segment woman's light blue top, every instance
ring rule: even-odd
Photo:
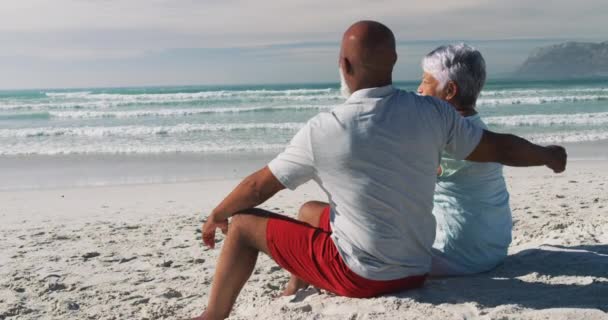
[[[432,275],[449,275],[470,274],[490,270],[502,261],[507,256],[507,249],[511,241],[512,221],[509,203],[509,195],[503,175],[502,165],[497,163],[478,163],[453,159],[448,153],[443,153],[441,163],[441,172],[438,179],[434,196],[434,206],[433,213],[437,222],[436,237],[433,247],[433,258]],[[478,114],[467,118],[471,122],[482,128],[488,129]]]

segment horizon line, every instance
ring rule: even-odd
[[[313,82],[307,82],[257,83],[232,83],[210,84],[174,84],[136,85],[99,86],[91,86],[79,87],[75,86],[57,87],[33,87],[11,88],[0,88],[0,92],[19,91],[69,90],[113,89],[135,89],[158,88],[205,88],[222,87],[226,88],[235,87],[254,87],[277,86],[300,86],[321,85],[340,86],[339,81],[315,81]],[[526,83],[541,82],[553,82],[576,81],[584,82],[589,81],[597,81],[608,80],[608,77],[558,78],[560,79],[538,78],[529,78],[512,76],[512,74],[505,74],[500,76],[495,76],[487,80],[486,84],[496,81],[500,82],[505,81],[513,81]],[[393,81],[393,84],[406,83],[415,83],[420,81],[420,79],[401,79]]]

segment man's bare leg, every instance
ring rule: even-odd
[[[297,219],[301,221],[309,224],[314,227],[319,227],[320,218],[322,214],[324,209],[328,206],[328,203],[317,201],[310,201],[301,206],[298,215]],[[287,296],[295,294],[299,289],[306,288],[309,284],[292,274],[290,279],[285,289],[282,294],[283,296]]]
[[[209,298],[207,308],[203,314],[192,320],[208,320],[223,319],[228,317],[239,293],[253,272],[259,252],[269,253],[266,241],[266,231],[269,213],[259,209],[251,209],[251,212],[241,213],[233,216],[216,267]]]

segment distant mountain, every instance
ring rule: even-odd
[[[540,48],[531,54],[515,74],[523,78],[546,79],[564,79],[579,78],[608,77],[608,41],[600,43],[569,42]]]

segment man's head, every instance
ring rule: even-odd
[[[459,109],[474,109],[476,101],[485,83],[486,77],[485,61],[479,51],[465,44],[452,45],[442,46],[432,51],[423,58],[422,67],[424,72],[422,81],[418,89],[419,94],[434,96],[447,101]]]
[[[392,83],[392,71],[397,58],[394,35],[390,29],[381,23],[373,21],[359,21],[348,28],[344,34],[342,41],[339,60],[339,68],[341,76],[343,90],[343,94],[349,94],[355,91],[366,88],[384,86]]]

